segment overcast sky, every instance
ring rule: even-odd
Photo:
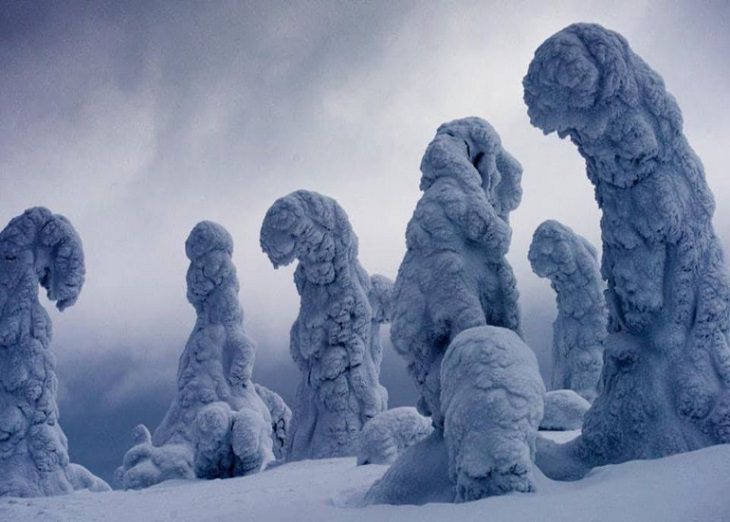
[[[63,314],[52,312],[60,383],[61,422],[70,440],[72,458],[108,479],[130,443],[130,429],[140,421],[156,428],[174,392],[177,359],[194,324],[194,311],[185,298],[185,238],[195,223],[206,218],[223,224],[233,235],[247,329],[259,344],[255,379],[274,388],[291,401],[297,377],[288,353],[288,331],[299,307],[290,267],[275,272],[258,246],[259,228],[267,207],[278,197],[304,187],[335,197],[348,213],[360,241],[360,257],[365,269],[394,277],[404,252],[404,230],[418,199],[419,162],[439,123],[468,115],[484,116],[499,131],[505,147],[524,164],[523,203],[512,215],[513,241],[509,256],[518,277],[527,338],[547,372],[555,300],[548,283],[531,274],[526,256],[532,232],[543,219],[556,218],[599,244],[598,213],[582,161],[572,145],[530,127],[522,97],[521,81],[536,47],[545,39],[573,21],[594,21],[625,34],[635,51],[662,75],[684,112],[686,136],[705,164],[708,181],[719,205],[714,224],[725,246],[730,245],[730,181],[726,169],[730,131],[730,8],[726,2],[558,2],[369,2],[0,2],[0,224],[31,206],[43,205],[70,218],[85,243],[88,279],[78,304]],[[390,390],[392,406],[412,403],[416,392],[388,343],[382,379]]]

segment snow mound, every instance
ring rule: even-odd
[[[572,390],[554,390],[546,393],[544,404],[544,414],[540,424],[540,430],[554,430],[563,431],[580,429],[582,425],[585,414],[590,407],[590,403],[585,399]]]
[[[357,459],[358,465],[371,464],[390,464],[407,448],[427,437],[433,430],[430,419],[419,414],[416,408],[410,407],[401,407],[384,411],[366,423],[358,437],[357,451]]]

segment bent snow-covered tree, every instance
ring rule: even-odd
[[[190,264],[187,274],[187,298],[197,311],[197,321],[179,361],[176,396],[165,417],[151,438],[145,435],[146,427],[137,427],[136,445],[128,452],[118,473],[123,485],[131,488],[145,487],[169,478],[222,478],[250,474],[259,471],[273,458],[271,417],[267,406],[257,393],[251,378],[255,355],[255,344],[246,334],[243,327],[243,311],[238,300],[239,285],[232,259],[233,243],[231,236],[223,227],[213,222],[203,221],[193,228],[185,245]]]
[[[378,323],[369,297],[381,295],[373,286],[370,278],[358,261],[358,241],[345,212],[334,199],[313,192],[300,190],[277,200],[267,212],[261,228],[261,246],[275,268],[298,260],[294,278],[301,302],[299,315],[291,329],[291,355],[302,374],[293,413],[287,456],[289,460],[355,455],[356,436],[365,423],[386,408],[387,392],[379,383],[380,360],[382,355],[379,341],[373,338],[373,325]]]
[[[517,285],[512,269],[505,257],[511,240],[511,230],[508,223],[509,213],[517,207],[521,198],[521,165],[503,148],[497,132],[483,119],[472,117],[453,121],[440,126],[422,158],[420,189],[424,192],[407,227],[406,236],[407,251],[399,269],[393,292],[393,312],[391,338],[395,350],[407,360],[409,372],[414,379],[421,395],[418,405],[420,413],[432,417],[435,426],[442,426],[440,407],[440,362],[451,340],[462,330],[475,326],[494,325],[520,331]]]
[[[534,233],[528,256],[533,270],[540,277],[548,278],[556,294],[558,315],[553,324],[553,346],[551,390],[572,389],[588,401],[594,400],[601,371],[604,345],[607,334],[607,312],[596,250],[587,240],[559,222],[549,220],[542,223]]]
[[[56,400],[57,380],[55,373],[55,359],[50,349],[51,321],[38,299],[38,284],[46,288],[48,297],[61,312],[76,302],[85,280],[84,256],[80,239],[68,219],[37,206],[13,219],[0,234],[0,494],[23,497],[56,495],[84,488],[99,491],[110,490],[109,486],[80,465],[69,463],[67,439],[61,428]]]
[[[720,245],[711,224],[715,202],[705,180],[702,164],[683,135],[681,112],[674,98],[666,91],[662,78],[634,53],[621,35],[594,24],[575,24],[557,33],[539,47],[524,79],[525,97],[531,122],[545,132],[570,138],[586,161],[587,172],[603,215],[601,222],[603,246],[602,273],[608,284],[609,331],[602,375],[603,389],[586,415],[581,437],[565,447],[547,446],[537,461],[549,475],[568,477],[580,476],[588,467],[639,458],[653,458],[730,441],[730,350],[728,346],[730,287]]]

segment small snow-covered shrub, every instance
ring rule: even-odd
[[[563,389],[550,391],[546,393],[544,404],[544,414],[540,425],[540,429],[562,431],[580,429],[582,425],[585,414],[590,407],[590,403],[585,399],[572,390],[567,390]]]
[[[384,411],[366,423],[358,437],[357,464],[390,464],[407,448],[427,437],[433,430],[430,419],[419,414],[415,407],[400,407]]]
[[[270,413],[272,424],[273,450],[276,460],[282,461],[286,459],[286,451],[289,429],[290,431],[292,412],[281,396],[263,385],[256,384],[255,387],[257,393],[266,405]]]
[[[441,367],[441,401],[444,418],[444,438],[449,458],[449,475],[456,487],[456,502],[462,502],[515,491],[526,492],[535,490],[532,467],[535,450],[535,440],[543,412],[544,386],[534,353],[515,332],[504,328],[485,326],[465,330],[455,337],[445,355]]]
[[[166,480],[182,478],[194,478],[193,465],[193,451],[190,445],[184,444],[170,444],[157,447],[152,444],[150,432],[144,425],[138,425],[133,431],[134,446],[125,454],[123,464],[115,471],[115,477],[118,484],[125,489],[142,489]]]

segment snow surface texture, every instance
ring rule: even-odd
[[[449,459],[449,475],[456,488],[456,502],[462,502],[512,492],[530,492],[535,490],[532,466],[535,450],[535,439],[543,413],[544,385],[534,353],[514,331],[499,327],[483,326],[462,331],[451,343],[443,360],[441,369],[442,395],[441,400],[445,422],[444,437]]]
[[[378,505],[355,509],[362,494],[387,468],[382,465],[356,466],[354,458],[314,460],[289,463],[259,474],[222,481],[175,481],[138,491],[116,491],[99,494],[77,493],[60,497],[26,499],[0,498],[0,520],[51,522],[126,522],[133,520],[196,522],[202,521],[237,522],[242,520],[370,522],[375,521],[421,522],[444,521],[475,522],[533,522],[537,521],[590,522],[727,522],[730,505],[730,497],[727,493],[727,471],[730,467],[730,445],[719,445],[693,452],[650,461],[637,461],[597,469],[581,482],[553,482],[536,471],[537,493],[505,495],[462,504],[434,503],[422,506],[398,506]]]
[[[424,192],[408,225],[406,234],[407,252],[400,267],[393,292],[393,312],[391,338],[395,350],[407,360],[409,372],[415,380],[421,395],[418,405],[420,413],[432,417],[435,426],[440,427],[443,423],[439,401],[441,360],[451,340],[461,331],[475,326],[494,325],[520,331],[518,296],[514,274],[505,257],[512,237],[507,215],[519,205],[521,197],[521,165],[503,148],[497,132],[483,119],[471,117],[442,124],[422,158],[420,189]]]
[[[413,407],[399,407],[382,412],[365,424],[358,437],[358,444],[357,461],[358,465],[371,464],[390,464],[407,448],[429,436],[433,430],[430,419],[423,416]]]
[[[653,458],[730,441],[730,351],[728,344],[730,288],[720,245],[711,224],[715,203],[705,180],[702,164],[682,133],[682,115],[674,98],[666,92],[662,78],[632,51],[623,36],[593,24],[574,24],[556,34],[539,47],[524,79],[525,97],[531,122],[546,133],[556,131],[560,137],[569,137],[586,161],[587,172],[603,215],[601,222],[603,245],[602,274],[609,284],[606,294],[610,317],[602,380],[603,388],[585,418],[582,437],[565,447],[545,447],[537,460],[545,472],[555,477],[576,478],[592,466],[640,458]]]
[[[551,390],[572,389],[590,402],[595,399],[602,366],[604,346],[607,335],[607,322],[608,314],[603,293],[604,285],[602,281],[595,248],[584,238],[574,232],[568,227],[554,220],[549,220],[542,223],[534,233],[528,256],[533,270],[540,277],[548,278],[556,294],[558,315],[553,324],[553,361]]]
[[[535,489],[532,464],[538,427],[543,414],[544,385],[534,353],[514,331],[499,327],[484,326],[463,330],[451,343],[441,364],[441,404],[444,420],[444,429],[436,428],[428,438],[406,450],[365,496],[367,504],[421,504],[431,502],[463,502],[511,492],[529,492]]]
[[[172,478],[223,478],[259,472],[273,458],[272,441],[272,422],[268,407],[257,393],[251,379],[255,355],[255,344],[243,331],[243,313],[238,298],[239,285],[232,259],[233,243],[230,235],[221,225],[204,220],[195,226],[186,242],[186,253],[190,261],[187,277],[187,298],[197,311],[197,320],[180,360],[178,370],[177,394],[165,417],[151,438],[144,425],[135,429],[135,445],[125,456],[123,465],[117,474],[125,488],[142,488]]]
[[[302,375],[294,407],[287,456],[289,460],[355,455],[357,435],[367,421],[387,408],[387,392],[378,382],[382,349],[373,327],[386,320],[388,305],[381,312],[377,310],[388,293],[379,279],[374,284],[358,260],[358,241],[345,212],[334,199],[313,192],[300,190],[277,200],[266,213],[261,230],[261,246],[275,268],[299,260],[293,277],[301,300],[300,312],[291,329],[290,352]]]
[[[292,413],[288,406],[280,395],[264,386],[259,384],[255,384],[256,392],[266,405],[270,413],[272,424],[273,450],[276,460],[282,461],[286,459],[287,434],[290,428]]]
[[[590,407],[590,403],[584,398],[579,395],[573,390],[562,389],[547,392],[545,396],[544,405],[544,414],[540,424],[540,430],[552,430],[563,431],[580,429],[583,423],[585,414]]]
[[[62,311],[76,302],[85,280],[84,256],[80,238],[68,220],[41,207],[35,207],[13,219],[0,234],[0,495],[28,497],[56,495],[84,488],[99,491],[109,490],[109,486],[84,468],[69,462],[67,439],[60,426],[56,398],[58,382],[55,373],[55,359],[50,349],[52,324],[38,297],[38,284],[46,288],[49,301],[56,301],[56,307]]]

